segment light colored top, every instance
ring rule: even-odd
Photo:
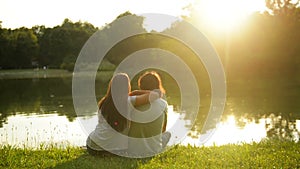
[[[100,150],[113,151],[124,150],[128,148],[128,138],[127,134],[129,129],[128,128],[124,129],[122,133],[120,133],[116,131],[108,124],[104,118],[101,113],[100,109],[98,112],[98,123],[94,131],[91,132],[88,137],[86,143],[87,146],[94,150]],[[132,108],[131,104],[134,105],[136,100],[136,96],[132,96],[128,97],[128,105],[129,112],[133,111]]]
[[[136,108],[141,111],[137,113],[132,113],[131,115],[133,119],[136,118],[132,116],[142,116],[144,112],[142,111],[147,111],[147,115],[145,116],[152,118],[150,122],[143,123],[145,122],[136,122],[132,121],[130,127],[129,134],[128,134],[130,138],[129,141],[129,146],[128,153],[129,153],[135,156],[145,156],[149,155],[149,156],[153,155],[162,151],[162,131],[164,120],[166,116],[168,104],[167,103],[164,99],[157,99],[151,103],[151,109],[148,108],[150,108],[150,104],[140,106],[136,107]],[[155,118],[153,119],[153,117],[157,117]],[[145,121],[144,119],[141,121]]]

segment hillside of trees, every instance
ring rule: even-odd
[[[300,74],[300,10],[299,5],[294,4],[290,1],[281,1],[270,0],[266,1],[270,11],[262,13],[255,13],[250,16],[246,24],[233,32],[227,33],[223,33],[215,32],[205,26],[205,22],[201,22],[202,18],[195,14],[192,7],[190,16],[183,18],[192,23],[208,37],[215,47],[229,76],[241,73],[243,75],[256,74],[274,74],[278,76],[284,75],[295,76]],[[98,30],[105,29],[109,29],[109,27],[98,28],[89,23],[75,22],[65,19],[61,25],[50,28],[43,26],[35,26],[31,28],[5,29],[0,27],[0,69],[18,69],[44,67],[51,68],[60,68],[72,71],[77,57],[81,49],[90,36]],[[121,42],[111,49],[106,56],[106,59],[113,64],[116,65],[129,54],[138,50],[152,47],[165,49],[183,57],[187,61],[194,57],[186,52],[189,50],[177,41],[171,38],[148,34],[132,37]],[[143,24],[144,17],[136,16],[137,19],[132,24],[132,29],[144,29]],[[181,26],[179,21],[164,31],[180,31],[185,34],[185,28]],[[119,17],[132,14],[128,12],[118,15]],[[152,57],[159,57],[154,52]],[[125,28],[120,28],[121,31]]]
[[[75,62],[79,52],[83,45],[92,34],[99,29],[88,23],[76,22],[74,23],[68,19],[64,19],[62,25],[51,28],[47,28],[44,26],[35,26],[30,29],[24,27],[12,30],[10,29],[0,29],[0,69],[18,69],[42,67],[55,68],[62,68],[69,69],[69,66]]]

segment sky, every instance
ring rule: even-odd
[[[100,27],[111,22],[120,14],[129,11],[136,14],[149,13],[161,13],[176,16],[183,14],[183,7],[187,6],[192,0],[142,0],[109,0],[107,1],[97,0],[29,0],[0,0],[0,20],[3,28],[18,28],[24,26],[30,28],[36,25],[44,25],[47,27],[53,27],[62,24],[63,20],[67,18],[74,22],[81,21],[86,21],[93,24],[95,26]]]
[[[97,27],[101,27],[108,23],[110,23],[120,14],[129,11],[135,14],[152,13],[158,13],[165,14],[177,17],[182,15],[186,15],[188,13],[183,8],[192,3],[202,11],[207,19],[215,25],[222,24],[230,22],[234,23],[249,12],[257,10],[261,10],[265,0],[110,0],[106,1],[100,0],[0,0],[0,21],[2,21],[2,27],[16,29],[14,28],[25,27],[30,28],[37,25],[43,25],[47,27],[53,27],[62,24],[63,20],[67,18],[74,22],[80,21],[85,22],[85,21],[90,23]],[[220,12],[216,12],[215,8]]]

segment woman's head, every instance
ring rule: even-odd
[[[126,93],[128,97],[128,94],[131,90],[130,80],[127,74],[123,73],[118,73],[114,75],[110,81],[107,91],[106,96],[111,96],[113,94],[117,94],[119,95],[121,91],[122,95],[124,93]]]
[[[144,90],[148,90],[161,89],[159,90],[163,93],[165,93],[165,90],[162,85],[161,79],[158,73],[154,71],[149,71],[151,72],[146,72],[142,75],[139,77],[138,81],[138,85],[140,89]]]

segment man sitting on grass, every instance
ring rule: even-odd
[[[164,149],[168,142],[171,136],[170,132],[166,132],[167,118],[167,110],[168,104],[164,99],[160,98],[152,102],[151,104],[147,104],[136,107],[140,112],[133,113],[131,117],[132,119],[129,131],[129,146],[128,153],[134,156],[139,156],[137,157],[146,156],[151,156],[156,154],[160,152]],[[158,91],[163,95],[166,93],[162,85],[161,79],[157,72],[151,71],[153,72],[147,72],[140,77],[138,81],[138,85],[141,90],[145,90]]]

